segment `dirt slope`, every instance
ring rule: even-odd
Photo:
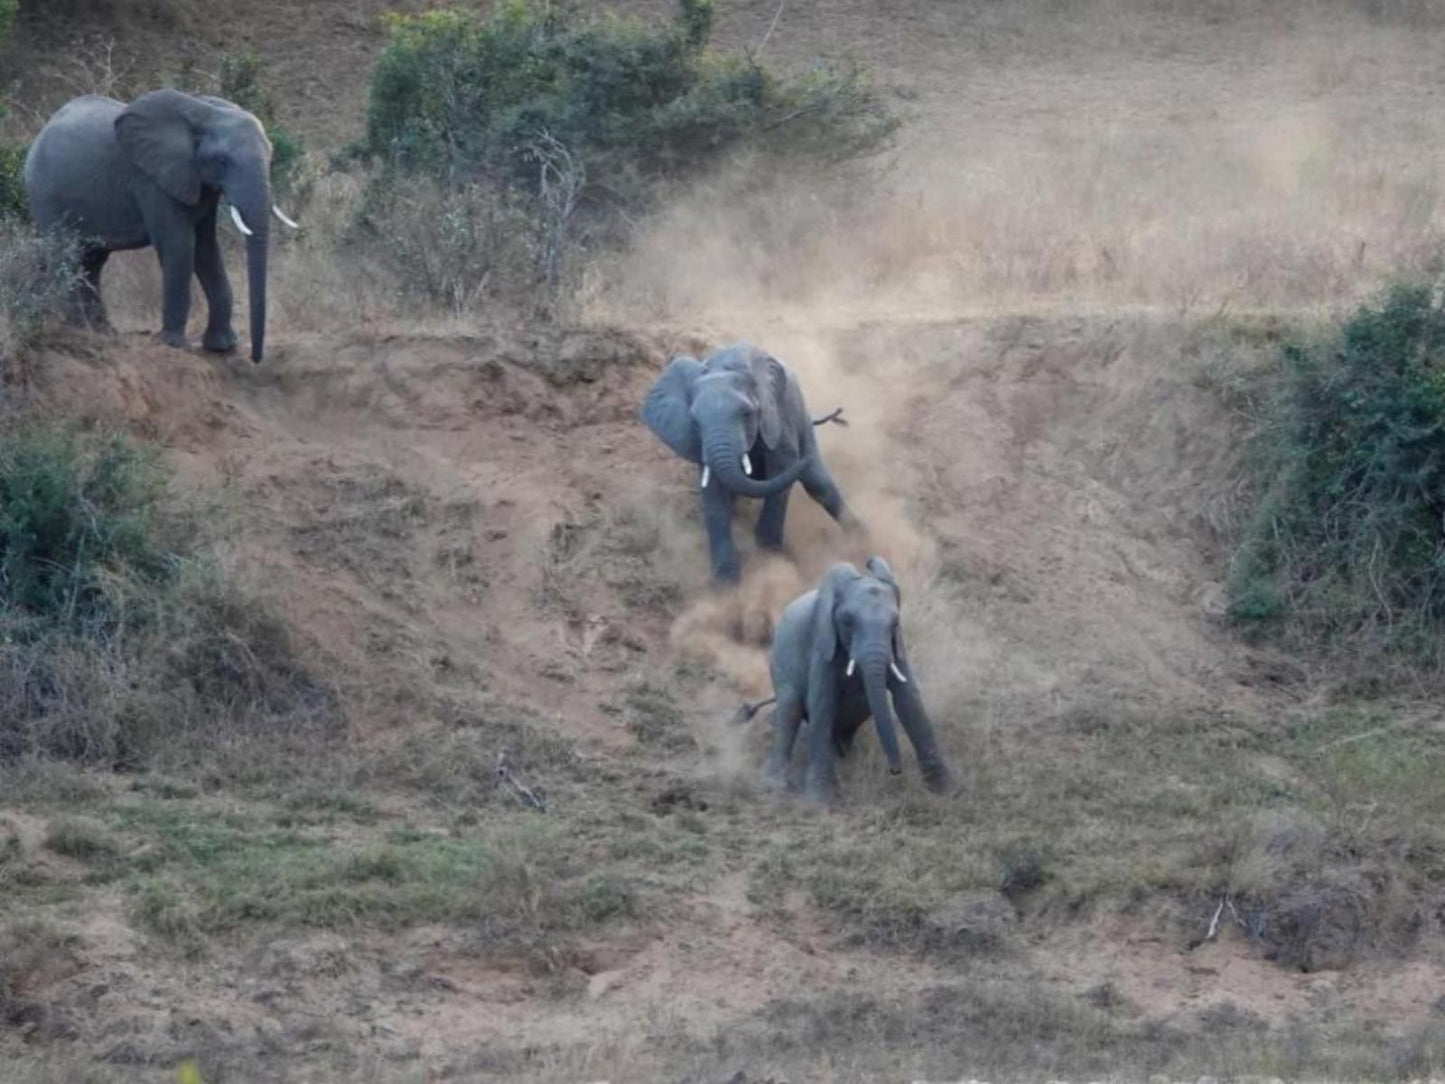
[[[789,533],[791,558],[756,565],[737,596],[709,596],[691,472],[664,452],[634,418],[637,401],[666,355],[689,337],[602,329],[352,341],[293,336],[261,367],[158,348],[144,336],[55,348],[38,361],[32,393],[50,410],[128,426],[165,446],[185,485],[234,526],[236,554],[334,668],[362,745],[383,745],[436,717],[433,686],[531,707],[603,772],[655,807],[658,779],[679,780],[757,830],[786,837],[797,814],[752,792],[766,734],[728,730],[722,720],[738,697],[760,691],[767,626],[782,604],[834,559],[859,559],[823,514],[799,499]],[[982,796],[1009,762],[1125,718],[1267,719],[1284,701],[1258,684],[1258,664],[1217,622],[1218,574],[1206,499],[1230,463],[1232,426],[1202,376],[1218,343],[1209,333],[1160,323],[1070,319],[767,327],[768,342],[849,413],[851,428],[824,431],[824,455],[904,578],[906,625],[946,751]],[[201,972],[152,956],[127,922],[123,897],[97,898],[76,933],[75,968],[45,987],[104,1063],[166,1063],[192,1049],[328,1063],[336,1047],[433,1071],[647,1075],[682,1071],[662,1036],[745,1035],[789,1004],[821,1006],[853,989],[905,1015],[961,995],[1075,1001],[1103,990],[1158,1027],[1193,1030],[1222,1013],[1266,1027],[1343,1009],[1399,1032],[1429,1020],[1425,989],[1442,977],[1427,953],[1406,974],[1381,959],[1326,978],[1283,971],[1233,929],[1198,952],[1186,951],[1178,917],[1029,923],[1007,934],[1010,951],[959,965],[932,953],[914,961],[854,939],[804,892],[788,888],[775,906],[761,899],[755,858],[744,849],[720,874],[675,897],[668,911],[592,942],[558,978],[477,950],[466,927],[424,926],[396,935],[303,932],[213,948]],[[697,746],[644,746],[617,706],[638,679],[670,687]],[[836,830],[862,844],[879,767],[871,758],[847,772],[851,811]],[[694,1065],[799,1066],[789,1055],[723,1045]],[[99,972],[151,991],[146,1003],[85,1000]],[[924,1043],[917,1072],[960,1064]],[[717,668],[680,683],[678,663],[690,657]],[[1011,931],[1018,919],[1008,910],[981,920]],[[526,1051],[556,1050],[550,1071]]]

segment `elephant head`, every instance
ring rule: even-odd
[[[799,449],[798,416],[804,411],[790,409],[788,374],[779,361],[740,342],[713,355],[704,364],[689,356],[674,357],[650,391],[640,412],[644,423],[676,454],[703,467],[702,487],[715,483],[746,497],[765,498],[787,489],[802,473],[809,461],[802,457],[778,474],[762,479],[751,477],[753,466],[749,454],[760,438],[765,449]]]
[[[164,89],[138,96],[114,121],[120,150],[133,166],[171,198],[192,208],[202,202],[204,188],[221,192],[229,200],[233,221],[247,240],[252,361],[260,362],[264,351],[269,221],[273,213],[288,226],[296,226],[272,204],[269,176],[272,147],[261,123],[250,113],[223,98],[190,96],[174,89]]]
[[[905,685],[908,680],[898,660],[904,658],[900,624],[901,592],[886,561],[876,556],[868,558],[865,576],[848,564],[835,564],[820,584],[814,609],[811,642],[814,653],[813,668],[818,680],[829,680],[845,657],[844,680],[852,679],[856,673],[861,680],[890,774],[900,774],[901,766],[889,692],[890,679]]]

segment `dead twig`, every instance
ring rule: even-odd
[[[542,812],[546,811],[545,803],[537,793],[523,784],[512,775],[506,763],[505,753],[499,753],[495,770],[496,775],[500,783],[505,784],[523,805],[529,806]]]
[[[1218,930],[1219,921],[1226,904],[1226,899],[1221,899],[1212,919],[1205,937],[1206,941],[1214,939]]]
[[[840,426],[846,427],[850,424],[842,416],[844,408],[840,407],[829,414],[819,418],[811,420],[814,427],[830,423],[836,424]]]
[[[760,42],[757,48],[757,53],[760,57],[778,23],[785,6],[786,0],[781,0],[768,28]]]

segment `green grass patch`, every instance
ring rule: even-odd
[[[594,839],[568,826],[525,816],[475,831],[443,831],[376,824],[363,831],[277,828],[272,806],[226,807],[206,803],[127,801],[112,813],[118,831],[140,842],[143,858],[125,879],[136,923],[184,952],[199,951],[205,940],[253,927],[396,930],[429,923],[481,924],[495,944],[529,949],[564,940],[600,924],[640,916],[647,884],[635,869],[623,866],[600,868],[584,859]]]

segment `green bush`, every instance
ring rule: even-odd
[[[712,19],[710,0],[683,0],[674,21],[658,25],[619,16],[584,18],[572,7],[529,0],[504,0],[483,17],[457,10],[392,17],[392,39],[380,55],[371,85],[366,150],[392,163],[448,180],[492,176],[539,191],[546,175],[547,149],[561,147],[589,187],[625,204],[647,197],[653,182],[681,174],[743,144],[765,145],[781,154],[800,153],[827,160],[863,155],[884,145],[898,122],[860,71],[821,68],[797,80],[778,77],[750,58],[724,56],[706,47]]]
[[[99,438],[38,428],[0,434],[0,762],[46,755],[114,767],[134,767],[159,759],[217,755],[259,736],[274,751],[336,729],[341,717],[334,695],[312,677],[295,653],[285,626],[196,552],[196,522],[169,509],[165,479],[154,458],[120,437]]]
[[[155,517],[162,483],[150,459],[128,443],[116,438],[84,450],[74,435],[42,433],[0,437],[0,602],[11,638],[32,626],[47,630],[56,627],[75,632],[109,631],[140,614],[127,611],[121,584],[154,585],[174,576],[178,559],[158,542]]]
[[[1247,625],[1284,631],[1305,643],[1350,644],[1353,648],[1437,659],[1445,607],[1445,315],[1430,285],[1397,285],[1375,302],[1361,307],[1328,342],[1287,345],[1259,439],[1259,501],[1233,565],[1229,585],[1232,616]]]
[[[9,47],[14,22],[19,5],[19,0],[0,0],[0,51]]]

